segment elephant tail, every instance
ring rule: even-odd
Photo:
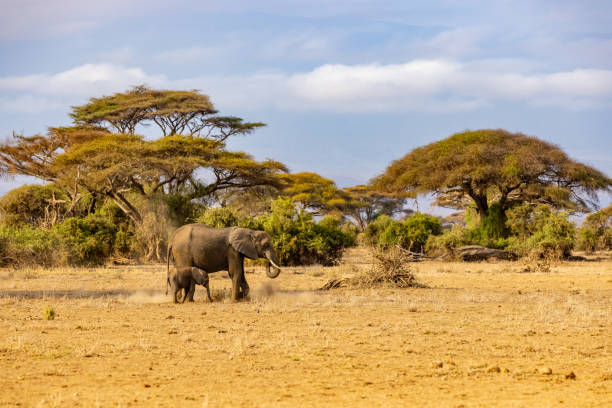
[[[170,259],[172,252],[172,246],[170,245],[168,246],[167,255],[167,277],[166,296],[168,293],[168,288],[170,284],[169,279],[170,275],[169,274],[169,267]]]
[[[167,270],[169,273],[169,267],[170,259],[172,248],[171,244],[170,246],[169,244],[167,251]]]

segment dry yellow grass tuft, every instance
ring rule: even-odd
[[[56,315],[55,310],[50,306],[46,306],[43,310],[43,319],[46,320],[54,320]]]

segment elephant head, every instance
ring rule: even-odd
[[[191,273],[192,277],[195,281],[198,284],[207,287],[209,283],[209,278],[207,272],[199,268],[195,267],[191,267]]]
[[[268,260],[266,267],[266,275],[270,278],[275,278],[279,275],[281,270],[278,264],[278,259],[272,244],[271,239],[267,232],[261,231],[256,231],[244,228],[236,228],[229,234],[229,242],[234,249],[251,259],[264,258]],[[271,271],[270,264],[274,267],[274,272]]]

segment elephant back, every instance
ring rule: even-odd
[[[170,243],[175,261],[177,266],[195,266],[203,269],[210,273],[215,271],[227,269],[227,253],[229,245],[228,238],[232,228],[214,228],[199,224],[187,224],[176,230],[171,239]]]

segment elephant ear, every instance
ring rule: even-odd
[[[244,228],[236,228],[229,234],[229,242],[232,247],[237,251],[241,253],[247,257],[251,259],[258,259],[259,255],[255,246],[255,245],[251,230]]]

